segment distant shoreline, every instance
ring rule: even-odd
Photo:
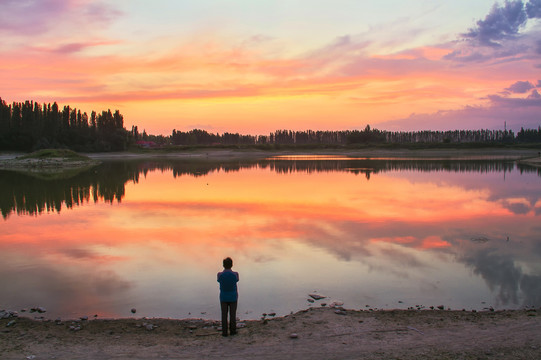
[[[320,155],[341,156],[365,159],[391,158],[402,159],[434,159],[457,160],[481,160],[486,159],[519,160],[524,163],[531,164],[536,164],[538,155],[537,149],[484,148],[460,149],[385,149],[377,148],[355,149],[294,149],[272,150],[240,149],[199,148],[201,149],[192,149],[172,151],[151,150],[129,151],[114,153],[85,153],[84,155],[97,160],[124,160],[154,158],[217,160],[263,159],[271,157],[284,156]]]

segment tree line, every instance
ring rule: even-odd
[[[110,110],[97,113],[93,110],[90,115],[77,109],[66,105],[61,110],[57,103],[40,104],[33,101],[26,101],[22,103],[15,102],[8,104],[0,98],[0,150],[16,150],[27,151],[45,148],[68,148],[78,151],[118,151],[125,150],[133,137],[133,132],[128,132],[124,127],[123,116],[117,109],[113,114]]]
[[[267,135],[244,135],[237,133],[212,133],[199,129],[184,131],[173,130],[169,136],[140,133],[136,125],[129,131],[124,128],[123,116],[117,109],[114,113],[109,110],[98,113],[92,110],[91,115],[66,105],[61,110],[57,103],[40,104],[33,101],[8,104],[0,98],[0,150],[13,150],[28,151],[46,148],[67,148],[77,151],[123,151],[131,145],[141,141],[158,145],[197,146],[234,145],[333,145],[337,146],[391,144],[492,144],[541,143],[541,126],[536,129],[522,129],[516,134],[510,130],[402,131],[389,131],[373,129],[368,125],[362,130],[324,131],[305,131],[277,130]]]
[[[160,144],[183,145],[242,145],[247,144],[308,145],[328,144],[333,145],[376,144],[432,144],[439,143],[448,144],[452,143],[457,144],[479,143],[486,144],[535,143],[541,143],[541,126],[537,129],[522,129],[516,134],[511,130],[485,130],[423,131],[396,131],[396,132],[372,129],[367,125],[364,130],[324,131],[315,131],[311,130],[303,131],[278,130],[268,135],[245,135],[226,133],[222,135],[209,133],[204,130],[196,129],[186,132],[173,130],[172,134],[168,140],[165,136],[156,140]]]

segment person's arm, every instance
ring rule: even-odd
[[[217,280],[219,283],[220,279],[221,272],[218,272],[217,275]]]
[[[237,272],[235,272],[237,280],[238,283],[239,280],[239,273]]]

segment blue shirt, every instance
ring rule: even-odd
[[[236,302],[238,298],[237,285],[238,280],[239,282],[239,277],[238,273],[233,271],[229,269],[223,270],[225,271],[217,273],[217,280],[220,284],[220,302]]]

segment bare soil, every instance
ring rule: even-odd
[[[436,310],[357,311],[349,310],[341,311],[330,308],[314,308],[283,317],[243,322],[236,336],[222,337],[218,322],[196,319],[179,320],[163,319],[125,319],[109,320],[97,319],[74,322],[61,322],[17,318],[7,328],[8,319],[0,319],[0,359],[9,359],[234,359],[391,359],[541,359],[541,318],[536,310],[497,311],[475,312]],[[72,330],[80,326],[81,330]]]

